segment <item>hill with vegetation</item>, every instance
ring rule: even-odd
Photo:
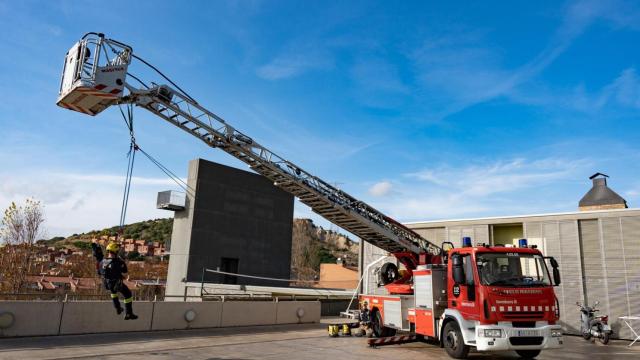
[[[328,230],[316,225],[309,219],[293,219],[291,268],[294,278],[309,280],[318,278],[320,263],[335,263],[339,257],[348,266],[357,267],[358,259],[358,248],[359,244],[348,237],[336,231]],[[128,224],[123,227],[123,238],[141,239],[149,242],[159,242],[164,244],[170,241],[173,225],[173,218],[161,218]],[[41,241],[49,246],[74,248],[79,249],[89,249],[91,240],[103,236],[114,236],[118,230],[118,226],[98,230],[94,230],[80,234],[74,234],[68,237],[58,237]]]
[[[163,244],[170,242],[173,225],[173,218],[161,218],[157,219],[143,221],[125,225],[123,229],[123,238],[131,238],[135,240],[144,240],[148,242],[159,242]],[[52,246],[61,245],[72,244],[76,247],[81,248],[87,247],[90,245],[81,245],[81,243],[89,243],[93,238],[97,238],[101,236],[113,236],[118,232],[119,226],[112,227],[99,230],[94,230],[84,233],[78,234],[74,234],[68,237],[56,237],[42,242]]]

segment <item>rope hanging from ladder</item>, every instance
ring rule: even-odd
[[[128,159],[128,163],[127,172],[125,180],[125,185],[121,209],[119,227],[121,232],[125,224],[126,214],[128,205],[128,201],[131,187],[132,178],[136,151],[139,149],[136,143],[133,124],[133,111],[132,106],[130,103],[127,107],[127,113],[126,116],[121,107],[119,108],[129,131],[130,137],[130,147],[127,155]]]
[[[136,142],[133,121],[133,105],[129,103],[126,107],[126,114],[123,110],[121,106],[118,107],[129,131],[130,139],[130,146],[127,154],[128,162],[127,171],[121,209],[119,225],[120,232],[122,232],[125,224],[129,198],[131,187],[136,152],[139,151],[189,195],[193,198],[195,198],[195,190],[177,175],[140,147]]]

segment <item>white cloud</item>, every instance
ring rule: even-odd
[[[369,194],[370,194],[377,197],[385,196],[385,195],[389,194],[392,189],[392,183],[387,181],[382,181],[375,184],[369,188]]]
[[[476,164],[458,168],[442,167],[414,172],[393,180],[394,190],[392,194],[383,198],[374,200],[374,206],[386,212],[400,221],[414,221],[443,218],[455,218],[471,216],[542,212],[554,211],[571,205],[559,202],[552,198],[546,198],[555,188],[559,189],[586,172],[590,165],[589,161],[582,159],[549,158],[533,161],[521,159],[502,160],[491,163]]]
[[[22,202],[27,196],[41,200],[44,206],[46,221],[45,225],[47,236],[64,236],[91,230],[117,225],[119,220],[124,182],[124,177],[107,174],[99,175],[90,175],[55,173],[49,173],[45,176],[24,173],[16,177],[0,173],[0,206],[5,208],[11,201]],[[172,213],[155,209],[156,196],[158,191],[173,189],[181,190],[170,179],[135,177],[133,180],[126,221],[128,223],[159,217],[170,217]]]

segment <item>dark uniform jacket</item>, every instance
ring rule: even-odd
[[[105,258],[100,247],[96,244],[92,244],[92,249],[97,262],[97,273],[103,277],[105,287],[109,290],[113,292],[119,291],[125,274],[128,272],[126,264],[121,258],[117,256],[112,258]]]

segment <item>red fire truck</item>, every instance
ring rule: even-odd
[[[535,246],[526,246],[526,240],[520,240],[520,247],[479,245],[472,246],[470,238],[463,238],[463,247],[455,248],[448,242],[449,250],[438,256],[414,255],[410,253],[394,254],[403,268],[399,270],[395,264],[387,263],[381,267],[380,278],[386,289],[387,295],[364,294],[360,296],[360,307],[369,319],[376,337],[392,337],[397,330],[410,332],[439,342],[452,358],[465,358],[472,347],[479,351],[494,351],[515,350],[522,358],[534,358],[544,349],[558,348],[563,344],[561,328],[558,324],[559,310],[552,286],[560,283],[558,265],[554,258],[545,258]],[[547,269],[547,260],[552,268],[552,277]]]

